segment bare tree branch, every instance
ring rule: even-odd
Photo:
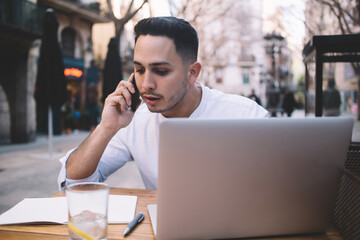
[[[338,0],[315,0],[318,2],[323,5],[327,6],[338,20],[339,27],[341,31],[342,35],[343,34],[353,33],[351,28],[349,25],[349,20],[346,19],[346,17],[351,20],[355,19],[354,18],[354,17],[350,12],[346,11],[345,7],[341,5],[340,1]]]
[[[117,19],[114,14],[111,0],[107,0],[107,4],[109,9],[109,13],[108,11],[109,16],[113,21]]]
[[[148,0],[143,0],[141,5],[135,9],[134,8],[134,0],[132,0],[129,4],[125,13],[122,13],[121,8],[120,10],[120,14],[124,15],[119,18],[115,17],[114,10],[112,4],[112,0],[107,0],[107,5],[109,9],[109,11],[108,15],[112,20],[114,24],[115,28],[116,42],[117,51],[121,60],[121,46],[120,48],[121,43],[120,39],[122,34],[124,30],[125,24],[134,17],[145,4],[148,3]],[[121,77],[122,75],[122,66],[119,66],[121,73]]]
[[[143,1],[140,7],[138,7],[135,11],[131,12],[131,7],[129,6],[128,10],[124,18],[123,19],[124,24],[125,24],[136,15],[141,8],[149,1],[147,0],[143,0]],[[132,0],[131,5],[133,4],[134,0]]]
[[[131,0],[131,1],[128,6],[127,10],[123,17],[119,18],[117,18],[115,17],[112,5],[111,0],[107,0],[109,11],[110,16],[114,23],[115,27],[115,31],[117,42],[117,46],[121,45],[120,44],[120,37],[123,31],[125,24],[136,15],[141,8],[149,1],[147,0],[143,0],[142,4],[136,9],[133,12],[132,9],[134,4],[134,0]]]

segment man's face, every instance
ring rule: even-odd
[[[174,43],[170,38],[159,36],[142,35],[137,40],[134,51],[134,67],[136,83],[143,99],[151,112],[157,112],[161,113],[165,116],[170,117],[176,115],[177,111],[183,107],[183,100],[186,95],[188,87],[187,74],[187,70],[184,66],[181,58],[176,52]]]

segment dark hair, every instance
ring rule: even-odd
[[[334,88],[335,86],[335,79],[334,78],[330,78],[329,80],[328,78],[328,87],[330,88]]]
[[[196,30],[185,20],[173,17],[151,17],[142,20],[138,22],[134,29],[135,33],[135,44],[140,35],[165,36],[173,40],[177,54],[182,58],[183,62],[193,62],[197,61],[198,47],[199,42]]]

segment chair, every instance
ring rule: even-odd
[[[334,213],[334,222],[337,229],[340,235],[344,240],[348,240],[359,239],[360,233],[360,145],[351,145],[348,150],[347,157],[345,163],[345,169],[341,180],[340,189],[335,208]]]
[[[345,164],[345,168],[350,170],[350,171],[354,173],[359,177],[360,175],[360,144],[358,145],[351,145],[348,150],[347,157]]]

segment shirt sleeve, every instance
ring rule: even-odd
[[[102,182],[106,180],[108,176],[123,166],[127,162],[132,159],[131,155],[128,149],[124,143],[119,138],[117,133],[110,141],[101,157],[97,168],[93,174],[86,178],[82,179],[70,179],[66,177],[66,164],[68,159],[70,155],[76,148],[71,150],[63,157],[59,160],[62,165],[60,171],[58,178],[58,184],[59,190],[64,190],[67,185],[80,182]]]
[[[90,176],[86,178],[82,179],[78,179],[74,180],[72,179],[66,178],[66,164],[69,157],[72,152],[76,150],[76,148],[70,150],[65,156],[58,160],[60,161],[62,165],[58,178],[58,186],[60,191],[65,189],[66,187],[67,186],[74,183],[83,182],[98,182],[99,180],[98,181],[97,171],[96,171]]]
[[[58,178],[58,186],[60,191],[65,189],[66,185],[66,164],[67,160],[72,152],[77,149],[75,148],[71,150],[65,155],[65,156],[59,159],[60,163],[61,163],[61,167],[60,172]]]

